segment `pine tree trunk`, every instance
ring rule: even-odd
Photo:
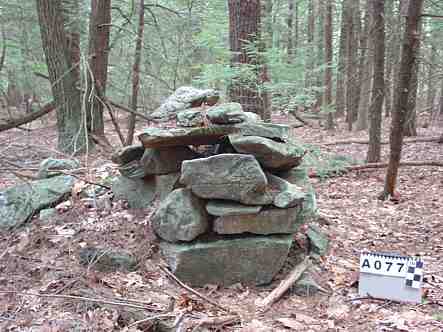
[[[64,25],[66,36],[66,41],[67,49],[70,55],[71,59],[71,69],[77,82],[80,82],[80,62],[81,58],[80,41],[80,24],[79,20],[80,14],[80,4],[78,0],[62,0],[63,17]]]
[[[346,111],[346,98],[345,100],[346,93],[345,89],[346,67],[346,56],[347,34],[346,23],[347,15],[347,1],[342,1],[341,20],[340,29],[339,50],[337,72],[336,95],[336,116],[339,117],[344,116]]]
[[[109,52],[109,44],[111,17],[111,0],[91,0],[91,8],[89,34],[89,64],[91,73],[88,76],[87,95],[88,97],[93,93],[95,89],[100,89],[99,93],[102,97],[106,95],[107,76]],[[88,131],[100,136],[104,136],[103,105],[97,98],[93,98],[91,103],[88,104],[87,115]]]
[[[139,13],[139,17],[137,37],[135,48],[135,52],[133,68],[132,73],[132,91],[130,107],[132,110],[137,111],[137,106],[138,96],[140,81],[140,73],[141,53],[143,41],[144,33],[144,14],[145,10],[144,5],[144,0],[140,0]],[[133,142],[136,120],[136,115],[132,112],[128,121],[128,129],[127,136],[125,144],[127,146],[132,144]]]
[[[308,12],[307,35],[307,50],[308,54],[314,54],[314,45],[315,23],[315,11],[314,0],[308,0]],[[305,87],[310,88],[313,84],[313,73],[315,61],[315,57],[309,56],[306,61],[305,80]]]
[[[316,11],[318,19],[317,30],[317,38],[316,42],[317,46],[316,57],[315,55],[316,60],[315,67],[318,68],[324,65],[326,61],[324,52],[325,42],[324,42],[325,8],[323,1],[317,1],[317,7]],[[320,71],[317,75],[316,82],[316,87],[322,87],[324,80],[324,73]],[[321,91],[318,91],[316,97],[317,101],[316,104],[316,108],[321,108],[323,101],[323,95]]]
[[[398,86],[399,90],[396,96],[395,102],[393,110],[390,137],[390,154],[384,189],[383,197],[394,196],[398,172],[399,165],[401,158],[402,147],[404,135],[403,134],[407,113],[409,89],[411,83],[412,71],[417,56],[416,52],[420,41],[419,29],[420,23],[420,16],[422,12],[423,4],[423,0],[409,1],[407,16],[406,27],[402,41],[402,52],[399,75]]]
[[[293,26],[294,6],[294,0],[288,0],[288,7],[287,28],[287,60],[289,64],[293,61],[294,51],[294,45],[293,40],[294,36],[293,31]]]
[[[429,108],[431,115],[434,111],[434,105],[436,93],[435,85],[436,83],[434,78],[435,72],[435,65],[437,57],[437,49],[434,44],[434,40],[431,40],[430,58],[429,60],[427,77],[427,89],[426,108]]]
[[[369,110],[370,119],[369,138],[369,144],[367,156],[367,163],[379,162],[381,157],[381,125],[385,86],[384,75],[385,47],[385,23],[384,19],[385,15],[384,10],[384,0],[371,0],[374,26],[373,34],[374,58],[374,76],[372,90],[373,91],[370,109]]]
[[[387,33],[385,35],[388,37],[386,41],[387,45],[387,50],[385,68],[385,100],[384,104],[385,108],[385,116],[389,117],[391,112],[392,106],[393,73],[394,63],[396,55],[395,55],[398,51],[396,48],[398,39],[395,34],[395,30],[394,9],[394,0],[387,1],[385,6],[386,28]]]
[[[229,12],[229,32],[231,56],[231,65],[235,68],[240,68],[245,65],[254,67],[254,77],[252,82],[239,79],[231,83],[228,89],[231,101],[240,103],[245,111],[253,112],[259,115],[263,118],[268,116],[270,112],[265,112],[267,101],[266,95],[262,95],[258,87],[261,83],[267,81],[266,71],[261,68],[257,57],[248,53],[247,48],[249,43],[255,44],[260,43],[260,34],[261,4],[259,0],[228,0]]]
[[[347,44],[346,51],[347,49],[346,78],[346,118],[348,126],[348,130],[351,131],[353,124],[357,117],[358,108],[358,104],[356,104],[357,89],[358,71],[357,72],[358,63],[357,58],[358,54],[357,37],[356,39],[355,13],[357,9],[355,0],[344,0],[350,2],[346,25],[347,35]]]
[[[325,70],[324,77],[324,84],[325,88],[324,95],[324,100],[323,104],[329,110],[327,117],[326,129],[334,129],[333,114],[330,109],[332,102],[332,68],[331,68],[333,60],[332,39],[332,15],[333,9],[332,4],[332,0],[327,0],[325,9],[324,30],[324,47],[326,63],[327,66]]]
[[[64,29],[61,0],[37,0],[37,9],[42,40],[42,44],[48,69],[52,92],[57,109],[58,149],[68,154],[84,151],[87,145],[87,137],[81,111],[80,92],[76,87],[77,79],[76,75],[72,70],[72,58],[70,54],[66,54],[66,42],[67,38]]]

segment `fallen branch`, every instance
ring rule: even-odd
[[[172,313],[165,313],[167,314],[163,314],[155,315],[150,317],[144,318],[146,319],[139,320],[127,326],[128,329],[134,326],[150,321],[164,318],[168,318],[175,317],[176,315]]]
[[[18,127],[25,124],[33,121],[47,114],[56,109],[55,103],[54,102],[50,102],[42,107],[39,111],[32,112],[22,117],[18,118],[14,118],[9,120],[5,123],[0,124],[0,132],[3,131]]]
[[[222,310],[229,313],[232,313],[232,310],[229,309],[208,298],[202,294],[190,287],[185,284],[181,281],[171,272],[166,268],[161,266],[159,266],[160,270],[164,272],[169,277],[174,280],[177,284],[186,290],[195,295],[201,299]]]
[[[322,143],[321,145],[326,146],[336,145],[355,144],[369,144],[369,140],[354,140],[350,139],[352,140],[343,140],[339,141]],[[437,137],[423,137],[425,138],[420,138],[408,139],[404,140],[404,143],[416,143],[435,142],[439,142],[439,138]],[[385,145],[389,144],[389,141],[383,141],[379,144]]]
[[[296,111],[289,111],[289,115],[290,114],[296,119],[300,122],[307,126],[312,128],[313,126],[314,128],[314,125],[300,116]]]
[[[297,281],[310,265],[309,256],[307,256],[302,262],[295,267],[285,279],[281,281],[279,285],[265,298],[259,303],[262,312],[269,310],[272,305],[281,298],[288,289]]]
[[[199,320],[195,326],[192,331],[200,331],[201,328],[205,326],[206,327],[215,327],[213,326],[221,327],[225,326],[225,325],[237,323],[240,321],[240,317],[237,315],[229,315],[231,316],[215,317],[207,317],[200,320]]]

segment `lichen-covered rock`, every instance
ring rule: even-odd
[[[293,207],[295,208],[279,209],[264,209],[256,214],[232,215],[228,215],[216,218],[213,223],[213,231],[219,234],[237,234],[248,233],[265,235],[274,234],[288,234],[297,232],[301,225],[300,221],[297,217],[300,211],[301,207]]]
[[[230,135],[229,139],[232,145],[237,152],[246,154],[250,154],[256,157],[257,159],[264,168],[276,171],[288,170],[300,164],[305,153],[305,151],[302,147],[286,143],[280,143],[273,141],[270,139],[257,136],[250,136]]]
[[[37,176],[40,179],[48,178],[53,176],[62,175],[62,173],[56,171],[58,170],[62,171],[65,170],[69,170],[76,169],[80,167],[80,163],[76,160],[68,159],[63,159],[47,158],[41,162],[39,166],[39,170]]]
[[[183,127],[196,127],[201,126],[204,124],[203,113],[203,109],[201,108],[197,108],[195,109],[191,109],[182,111],[178,113],[177,114],[177,125]]]
[[[248,117],[243,110],[241,105],[239,103],[235,103],[227,103],[212,107],[208,111],[207,109],[206,115],[209,121],[214,124],[233,124],[238,123],[245,122]]]
[[[155,198],[156,190],[156,185],[154,177],[150,177],[142,179],[131,179],[121,176],[116,179],[112,184],[112,190],[116,199],[126,200],[130,208],[146,208],[150,207]]]
[[[244,205],[233,201],[223,200],[209,200],[206,206],[207,211],[210,215],[217,216],[241,215],[248,214],[255,214],[259,213],[263,206]]]
[[[192,241],[207,230],[209,226],[208,215],[205,209],[205,202],[194,196],[190,190],[181,188],[173,191],[163,200],[153,216],[151,220],[151,224],[154,231],[160,238],[169,242]]]
[[[9,188],[0,192],[0,229],[6,230],[19,226],[23,224],[40,211],[49,207],[54,206],[62,201],[70,194],[76,179],[71,176],[65,176],[63,175],[35,181]]]
[[[121,175],[127,178],[136,180],[144,178],[147,175],[144,168],[142,163],[141,163],[140,159],[136,159],[138,160],[133,160],[125,164],[120,165],[119,164],[118,169]]]
[[[191,108],[200,107],[204,102],[210,105],[214,105],[219,99],[219,94],[216,90],[210,89],[198,89],[193,87],[185,86],[177,89],[172,95],[168,97],[162,105],[148,116],[153,121],[162,122],[171,120],[176,118],[178,112]]]
[[[287,208],[297,206],[301,207],[303,202],[305,199],[305,195],[301,188],[284,180],[281,178],[270,173],[266,173],[270,187],[274,190],[275,194],[273,202],[273,205],[280,208]]]
[[[193,193],[199,197],[207,199],[223,199],[236,201],[248,205],[264,205],[272,203],[273,198],[267,191],[268,181],[257,160],[252,155],[230,154],[221,154],[205,158],[201,158],[183,162],[180,182],[192,190]]]
[[[198,158],[199,156],[196,152],[185,146],[180,146],[176,147],[165,148],[151,149],[146,149],[143,156],[140,161],[140,163],[143,167],[144,173],[146,175],[158,175],[174,173],[179,172],[183,161]]]
[[[327,236],[322,232],[320,228],[316,226],[311,224],[308,228],[306,234],[310,242],[310,247],[313,252],[314,253],[319,255],[322,256],[326,254],[328,250],[329,244],[329,240]]]
[[[164,175],[159,175],[155,176],[156,192],[156,196],[161,200],[162,200],[168,196],[173,190],[179,188],[180,186],[179,182],[180,174],[178,171],[177,173],[173,173]]]
[[[277,142],[288,142],[289,140],[290,127],[286,125],[281,124],[277,124],[262,122],[247,121],[242,123],[227,125],[213,125],[219,127],[231,127],[237,129],[236,135],[249,136],[257,136],[267,138],[273,140]],[[250,114],[248,117],[252,117]]]
[[[162,241],[160,248],[173,273],[181,280],[192,285],[201,287],[207,284],[218,284],[226,286],[241,282],[242,283],[261,285],[270,283],[275,275],[281,268],[287,256],[292,243],[292,235],[275,235],[266,237],[258,236],[251,236],[238,238],[203,240],[191,243],[172,244]]]
[[[122,165],[126,164],[135,160],[138,160],[143,156],[144,150],[143,146],[140,144],[134,144],[136,145],[132,145],[121,148],[112,154],[111,159],[114,163],[121,165]]]

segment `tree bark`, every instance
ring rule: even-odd
[[[416,59],[420,35],[419,32],[420,16],[422,12],[423,4],[423,0],[409,1],[405,32],[402,41],[402,52],[398,83],[398,92],[396,97],[393,111],[390,138],[390,152],[389,163],[386,175],[383,197],[386,198],[394,195],[398,173],[398,168],[400,164],[403,140],[403,134],[408,106],[408,91],[411,83],[412,71]]]
[[[91,0],[91,8],[89,32],[89,62],[90,72],[88,76],[87,95],[92,102],[88,103],[87,116],[88,131],[99,136],[104,136],[103,104],[92,95],[98,94],[95,90],[99,89],[101,95],[105,96],[106,92],[109,49],[109,42],[111,22],[111,0]]]
[[[369,139],[370,143],[368,148],[367,159],[368,163],[378,162],[381,158],[381,130],[382,112],[384,97],[384,93],[385,89],[384,82],[385,40],[384,0],[371,0],[374,26],[373,38],[374,52],[374,76],[372,88],[372,98],[369,112],[370,118]]]
[[[140,81],[140,72],[141,52],[143,40],[144,32],[144,10],[145,12],[144,4],[144,0],[140,0],[138,29],[135,50],[134,61],[132,73],[132,89],[131,102],[130,109],[137,110],[138,93],[139,89]],[[136,114],[131,114],[128,121],[128,130],[125,145],[131,145],[133,141],[136,121]]]
[[[327,0],[325,9],[326,13],[324,21],[325,26],[324,27],[324,41],[325,45],[324,46],[326,62],[326,67],[324,75],[324,84],[325,88],[324,95],[324,100],[323,104],[328,110],[326,129],[334,129],[333,114],[330,109],[332,102],[332,64],[333,60],[332,39],[332,33],[333,29],[332,24],[332,15],[333,9],[332,0]]]
[[[394,67],[394,63],[398,46],[396,41],[400,38],[396,36],[395,32],[394,7],[394,0],[390,0],[386,2],[385,8],[386,26],[386,31],[385,35],[386,37],[387,51],[385,63],[385,100],[384,104],[385,108],[385,117],[389,117],[391,112],[392,106],[393,71]]]
[[[231,67],[238,69],[246,66],[253,69],[253,77],[251,80],[243,79],[240,77],[231,82],[228,89],[231,101],[240,103],[245,111],[255,112],[264,119],[266,104],[266,96],[260,92],[259,85],[263,82],[267,81],[266,73],[260,66],[257,56],[251,54],[247,50],[250,45],[258,45],[260,42],[260,33],[261,5],[260,0],[228,0],[229,14],[229,34],[231,57]]]
[[[437,49],[434,44],[435,43],[432,37],[431,36],[430,57],[428,66],[427,81],[427,93],[426,108],[430,109],[431,115],[434,111],[434,104],[435,100],[436,92],[435,84],[437,83],[434,78],[435,72],[435,65],[437,57]]]
[[[346,66],[346,56],[347,34],[346,24],[347,16],[347,1],[342,1],[341,20],[340,29],[339,50],[337,72],[336,95],[336,116],[340,117],[344,115],[346,111],[345,88]]]
[[[308,0],[308,11],[307,34],[307,53],[313,55],[314,53],[314,46],[315,24],[315,11],[314,0]],[[305,80],[305,87],[310,88],[313,84],[314,81],[313,76],[314,67],[315,63],[315,56],[309,56],[306,61]]]
[[[287,60],[289,64],[293,61],[294,51],[294,45],[293,40],[294,36],[293,31],[293,27],[294,7],[294,1],[296,0],[288,0],[288,7],[287,28]]]
[[[70,55],[70,59],[71,65],[70,70],[72,71],[77,82],[80,82],[80,61],[81,57],[80,42],[80,24],[79,20],[80,16],[80,2],[77,0],[62,0],[63,17],[65,33],[66,33],[66,41],[67,49]]]
[[[66,54],[66,35],[64,29],[61,0],[37,0],[37,9],[42,40],[42,44],[48,69],[52,92],[57,110],[58,144],[58,149],[66,153],[74,153],[84,151],[88,143],[85,128],[81,111],[80,92],[76,87],[77,79],[76,75],[72,70],[71,54]]]

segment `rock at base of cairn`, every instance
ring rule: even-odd
[[[145,175],[161,175],[179,172],[181,168],[182,162],[185,160],[190,160],[200,157],[197,153],[185,146],[174,147],[157,149],[146,149],[140,161],[141,166],[142,165]]]
[[[230,239],[218,239],[181,244],[161,243],[160,248],[173,273],[181,280],[194,286],[201,287],[207,284],[218,284],[226,286],[239,282],[260,285],[270,283],[275,275],[282,267],[287,257],[292,241],[292,235],[273,235],[275,236],[259,237],[255,236]]]
[[[242,215],[249,214],[255,214],[260,212],[263,206],[258,206],[244,205],[236,202],[223,200],[212,200],[207,203],[206,208],[207,212],[211,215],[216,216]]]
[[[114,194],[116,199],[125,199],[128,203],[129,207],[134,208],[148,208],[154,200],[156,191],[155,179],[154,177],[143,179],[133,179],[121,176],[114,181],[112,185],[112,190]]]

